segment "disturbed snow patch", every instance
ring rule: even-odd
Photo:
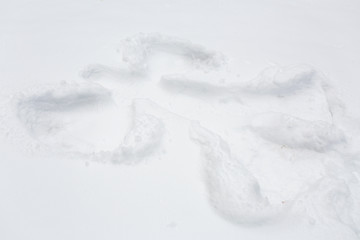
[[[249,82],[244,86],[244,90],[256,94],[267,94],[286,95],[293,94],[298,91],[311,87],[315,82],[316,74],[316,70],[310,66],[302,65],[287,67],[284,68],[272,67],[265,70],[258,76],[254,79]]]
[[[132,123],[130,128],[124,138],[122,143],[118,147],[113,150],[109,151],[102,151],[98,153],[94,153],[91,157],[98,161],[105,162],[119,163],[130,164],[134,164],[139,162],[149,155],[151,155],[159,146],[161,144],[164,133],[164,125],[162,121],[158,118],[152,115],[144,113],[137,113],[134,106],[134,112],[132,118]]]
[[[309,121],[279,113],[266,113],[255,117],[250,128],[263,138],[286,147],[307,149],[322,152],[333,149],[332,148],[337,144],[345,142],[345,135],[337,128],[332,124],[322,121]]]
[[[327,155],[323,152],[305,152],[285,147],[274,148],[271,144],[257,140],[258,136],[245,131],[242,132],[243,137],[236,141],[237,153],[242,155],[233,154],[229,145],[225,140],[196,123],[192,125],[190,136],[201,148],[205,160],[204,164],[205,182],[208,192],[210,203],[221,216],[235,223],[256,225],[279,221],[296,215],[299,220],[303,219],[310,224],[324,224],[330,228],[343,229],[343,234],[350,235],[349,239],[355,239],[358,233],[359,213],[359,205],[357,201],[359,197],[359,182],[347,167],[340,169],[336,169],[337,174],[333,177],[334,165],[342,164],[340,154]]]
[[[32,89],[21,93],[14,104],[14,110],[18,120],[22,127],[27,131],[34,141],[38,143],[40,147],[47,149],[52,152],[63,153],[85,153],[102,149],[112,144],[121,132],[122,125],[127,123],[122,118],[112,98],[112,94],[107,90],[99,85],[85,82],[79,82],[77,83],[63,83],[58,85]]]
[[[149,59],[155,52],[165,52],[183,57],[189,61],[191,65],[201,68],[209,69],[221,67],[224,63],[225,59],[223,55],[214,51],[209,50],[200,45],[194,44],[189,41],[183,40],[173,37],[166,36],[158,34],[142,34],[144,33],[123,40],[121,49],[123,61],[128,64],[129,68],[136,71],[143,71],[148,69]]]
[[[114,101],[111,92],[98,85],[84,82],[75,84],[64,83],[58,86],[51,86],[22,93],[15,105],[17,118],[34,140],[50,150],[62,153],[69,153],[98,161],[105,162],[133,164],[138,162],[152,153],[161,142],[164,129],[162,121],[154,116],[137,110],[134,102],[130,108],[132,115],[128,116],[126,108],[121,110]],[[125,136],[120,146],[119,139],[121,135]],[[130,120],[130,127],[126,128]]]
[[[190,133],[192,139],[199,144],[206,159],[205,168],[205,177],[210,201],[214,208],[224,217],[236,223],[249,224],[255,224],[264,223],[268,221],[273,220],[278,217],[282,206],[271,206],[268,200],[263,194],[256,178],[246,169],[241,160],[232,156],[231,151],[227,143],[220,137],[210,132],[195,122],[192,126]]]
[[[255,78],[249,81],[245,81],[237,76],[228,72],[217,71],[207,72],[189,72],[185,74],[168,74],[161,77],[160,83],[163,88],[174,93],[183,94],[195,97],[202,97],[239,100],[245,97],[269,97],[273,96],[282,97],[290,97],[296,95],[302,95],[308,91],[318,91],[317,94],[322,95],[331,92],[331,87],[320,73],[310,66],[304,65],[298,65],[290,67],[272,67],[265,70]],[[334,99],[330,97],[326,95],[330,99]]]
[[[19,119],[25,126],[29,132],[35,136],[35,137],[54,133],[64,127],[66,124],[59,122],[55,115],[73,111],[74,112],[78,110],[96,105],[105,103],[111,99],[111,93],[105,89],[99,86],[90,84],[69,84],[65,83],[60,86],[36,90],[32,93],[23,93],[19,99],[17,105],[17,115]]]
[[[220,53],[215,51],[209,50],[202,46],[186,40],[179,39],[175,37],[166,36],[158,34],[146,34],[142,33],[122,40],[118,51],[120,52],[122,61],[122,66],[114,68],[98,64],[91,65],[85,68],[81,74],[84,79],[96,79],[100,77],[111,77],[123,80],[124,81],[135,81],[141,79],[147,78],[150,71],[150,66],[152,62],[152,58],[158,54],[156,53],[163,53],[184,59],[185,63],[192,68],[205,71],[211,71],[222,67],[226,61],[224,56]]]
[[[359,154],[349,154],[343,152],[351,138],[341,130],[344,117],[344,108],[326,79],[320,72],[309,66],[275,67],[266,70],[249,82],[222,68],[225,62],[223,55],[187,41],[155,34],[140,34],[123,41],[121,51],[123,63],[118,69],[100,65],[92,65],[82,73],[83,77],[90,80],[109,76],[120,79],[121,87],[116,91],[112,88],[83,82],[78,84],[64,84],[26,93],[18,99],[15,109],[18,119],[35,141],[60,151],[75,153],[96,161],[126,164],[138,163],[153,155],[162,144],[164,136],[168,133],[163,119],[138,107],[135,99],[139,97],[149,99],[186,122],[198,121],[211,129],[206,129],[194,123],[190,129],[191,137],[201,148],[205,159],[205,182],[211,204],[220,215],[233,222],[243,224],[267,223],[292,215],[302,215],[310,222],[320,222],[331,227],[345,226],[352,234],[359,231],[359,169],[350,168]],[[178,57],[186,63],[181,72],[162,72],[156,76],[156,81],[139,81],[155,78],[151,66],[157,53]]]
[[[163,75],[160,81],[161,87],[170,92],[177,94],[181,94],[188,95],[193,97],[202,98],[236,98],[237,94],[240,101],[240,95],[238,94],[237,87],[233,88],[233,87],[226,86],[217,84],[210,81],[201,81],[194,79],[192,79],[187,76],[179,74],[174,74],[172,75]]]

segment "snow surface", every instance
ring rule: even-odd
[[[360,238],[360,122],[357,66],[360,62],[360,3],[354,0],[338,1],[277,0],[265,1],[123,1],[107,0],[85,1],[18,1],[0,2],[0,239],[278,239],[351,240]]]

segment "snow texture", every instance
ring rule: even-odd
[[[142,33],[124,40],[121,45],[122,58],[125,63],[127,63],[130,69],[135,72],[142,71],[147,71],[149,59],[155,52],[164,52],[180,56],[188,60],[193,65],[200,68],[218,68],[224,64],[225,60],[222,54],[208,50],[200,45],[194,44],[188,41],[179,39],[174,37],[165,36],[158,34],[146,34]]]
[[[172,143],[168,140],[176,137],[176,127],[163,112],[176,116],[177,121],[189,124],[190,138],[200,147],[203,159],[204,184],[211,206],[223,218],[235,224],[257,226],[271,224],[297,216],[311,223],[320,223],[329,228],[340,228],[349,239],[358,239],[360,229],[359,184],[359,168],[353,166],[348,156],[358,160],[359,155],[349,150],[352,143],[351,132],[341,125],[347,122],[344,105],[325,76],[319,71],[309,65],[279,66],[268,68],[250,80],[242,78],[238,72],[229,70],[223,54],[185,40],[163,35],[142,33],[122,40],[120,49],[122,64],[116,68],[100,64],[90,65],[81,73],[83,80],[75,83],[65,83],[25,91],[14,95],[15,103],[4,115],[14,115],[19,124],[35,143],[69,156],[76,156],[97,162],[131,165],[141,163]],[[154,74],[151,68],[156,53],[165,53],[185,61],[182,72]],[[148,99],[162,109],[161,113],[138,107],[138,97]],[[100,80],[111,77],[118,79],[119,88],[110,87]]]
[[[234,158],[228,145],[224,140],[201,127],[198,123],[194,123],[190,132],[192,139],[200,145],[206,159],[205,168],[205,181],[208,189],[210,201],[213,206],[220,214],[236,223],[247,224],[254,224],[258,225],[273,220],[278,217],[281,206],[271,206],[267,198],[262,194],[260,186],[257,180],[246,168],[239,159]]]
[[[268,113],[257,116],[252,122],[251,129],[265,139],[283,146],[294,148],[298,148],[312,150],[320,152],[331,150],[335,145],[346,142],[344,134],[337,128],[333,124],[322,121],[309,121],[279,113]]]

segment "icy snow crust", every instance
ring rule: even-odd
[[[299,217],[310,224],[321,223],[330,229],[339,228],[346,239],[359,239],[360,221],[360,203],[358,155],[353,147],[357,145],[347,124],[350,120],[346,117],[343,106],[323,74],[310,66],[304,65],[268,68],[252,79],[243,79],[227,70],[225,58],[222,54],[184,40],[157,34],[140,34],[122,41],[120,50],[122,66],[114,67],[98,64],[87,66],[82,73],[83,79],[75,82],[40,87],[13,94],[8,106],[3,108],[2,125],[12,125],[7,135],[36,151],[52,152],[80,156],[86,160],[117,164],[138,164],[159,154],[166,149],[167,142],[176,137],[169,119],[175,118],[187,125],[189,130],[189,140],[200,147],[203,164],[204,182],[210,203],[216,212],[225,219],[236,224],[257,225]],[[158,59],[168,71],[163,73],[154,64]]]

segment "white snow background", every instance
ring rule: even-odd
[[[215,239],[242,239],[257,240],[272,239],[327,240],[360,239],[360,96],[359,92],[360,40],[360,3],[355,0],[323,0],[195,1],[95,0],[88,1],[0,0],[0,240],[47,239]]]

